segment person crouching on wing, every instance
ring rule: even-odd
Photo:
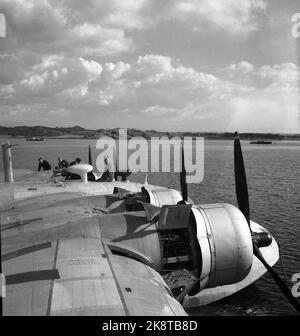
[[[38,159],[39,163],[38,170],[39,172],[42,168],[44,171],[51,170],[51,166],[48,161],[42,158],[40,158]]]
[[[60,157],[58,157],[58,168],[60,169],[64,169],[68,167],[69,166],[68,162],[64,159],[63,159]]]
[[[64,176],[64,177],[68,175],[68,171],[67,173],[66,168],[69,166],[68,161],[65,160],[60,157],[58,157],[58,165],[59,166],[55,167],[54,174],[57,176]]]

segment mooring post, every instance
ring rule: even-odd
[[[10,142],[6,142],[8,143],[2,144],[3,164],[4,172],[4,181],[9,183],[14,182],[13,177],[12,161],[11,154],[11,146]]]

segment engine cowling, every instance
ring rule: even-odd
[[[197,237],[201,251],[202,259],[202,265],[200,277],[200,289],[236,283],[244,279],[249,273],[252,265],[253,257],[253,248],[251,234],[246,220],[240,210],[232,205],[221,203],[219,204],[210,204],[195,206],[191,209],[196,222],[197,232]]]
[[[179,191],[172,189],[147,189],[146,187],[146,192],[148,193],[150,201],[151,204],[160,207],[164,205],[176,204],[182,200],[182,197]]]
[[[194,295],[204,288],[233,284],[243,280],[249,273],[252,265],[253,255],[253,251],[251,234],[246,220],[240,210],[229,204],[222,204],[194,205],[189,204],[175,205],[167,205],[162,207],[159,217],[157,230],[161,244],[162,258],[162,269],[171,270],[176,277],[178,270],[186,269],[199,280],[188,294]]]

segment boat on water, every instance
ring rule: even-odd
[[[44,138],[40,137],[30,137],[32,138],[27,138],[26,141],[44,141]]]
[[[250,141],[250,144],[272,144],[272,141],[267,140],[269,141],[261,140],[257,140],[255,141]]]

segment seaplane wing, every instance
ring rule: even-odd
[[[103,238],[101,224],[110,223],[117,225],[120,217],[106,214],[92,213],[80,197],[81,204],[67,202],[57,205],[60,201],[59,196],[65,194],[52,194],[52,207],[50,197],[46,195],[47,205],[42,202],[43,197],[32,197],[22,201],[15,202],[13,207],[1,211],[2,257],[2,271],[6,277],[6,296],[3,300],[3,315],[182,315],[186,314],[181,305],[173,296],[162,277],[151,266],[151,260],[133,249],[127,255],[120,245]],[[105,218],[110,220],[106,223]]]
[[[39,172],[28,169],[15,169],[13,173],[14,175],[14,181],[19,182],[38,182],[38,181],[42,182],[46,182],[49,178],[49,173],[45,172]],[[0,181],[4,183],[4,179],[2,175],[0,177]]]
[[[0,212],[2,253],[2,271],[6,277],[6,297],[3,301],[3,315],[185,315],[184,307],[205,304],[220,299],[241,289],[240,285],[223,286],[229,283],[235,283],[249,274],[243,282],[247,285],[255,280],[251,278],[259,273],[254,270],[248,274],[252,258],[251,241],[246,223],[238,209],[225,204],[200,206],[189,204],[176,204],[181,195],[177,191],[125,182],[98,183],[64,182],[41,175],[48,182],[27,176],[25,181],[0,185],[5,190],[0,197],[2,205]],[[240,245],[244,238],[234,235],[238,231],[248,238]],[[195,276],[200,278],[200,283],[195,287]],[[198,271],[192,274],[185,269]],[[246,256],[242,254],[239,250],[248,252]],[[191,286],[198,289],[190,292]],[[223,254],[228,259],[223,261]],[[172,268],[174,272],[167,273]],[[205,289],[210,284],[211,288]]]

